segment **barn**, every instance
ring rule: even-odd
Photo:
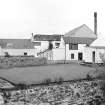
[[[9,55],[14,56],[25,56],[23,55],[28,56],[32,56],[30,55],[35,56],[36,56],[36,52],[34,46],[34,45],[31,41],[30,39],[0,39],[0,56],[3,56],[8,53]]]
[[[85,47],[84,50],[85,58],[85,62],[91,62],[98,63],[102,63],[102,57],[101,59],[102,56],[101,55],[105,54],[105,39],[102,37],[97,38],[93,43],[90,43],[92,44],[88,47]]]
[[[66,45],[64,46],[66,46],[65,48],[66,54],[66,58],[64,59],[68,60],[72,60],[83,61],[88,58],[86,58],[85,50],[87,47],[88,46],[97,39],[97,37],[94,33],[87,25],[84,24],[72,30],[64,35],[64,41]]]
[[[47,49],[48,49],[49,45],[49,43],[52,43],[53,47],[54,48],[58,48],[62,45],[61,44],[63,38],[62,35],[56,34],[49,35],[39,34],[34,34],[36,35],[32,35],[32,40],[34,44],[34,46],[37,51],[37,52],[41,52]]]
[[[39,56],[48,58],[48,60],[59,60],[74,61],[86,61],[84,60],[88,59],[85,53],[86,53],[86,49],[88,45],[89,49],[91,47],[89,47],[91,43],[95,41],[97,38],[97,37],[94,33],[87,25],[84,24],[70,31],[63,36],[62,44],[60,45],[63,46],[58,48],[54,48],[51,50],[45,50],[39,53]]]

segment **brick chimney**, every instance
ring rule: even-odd
[[[94,32],[97,36],[97,12],[94,12]]]

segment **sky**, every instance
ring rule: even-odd
[[[105,38],[105,0],[0,0],[0,38],[29,38],[31,37],[31,33],[38,34],[63,34],[63,35],[69,31],[83,24],[85,24],[90,28],[93,30],[94,30],[94,12],[97,12],[98,20],[98,36],[101,36]]]

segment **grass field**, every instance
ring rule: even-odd
[[[47,78],[51,78],[53,80],[55,79],[53,78],[62,77],[66,80],[77,79],[84,78],[89,71],[94,71],[95,69],[93,68],[82,66],[78,64],[59,64],[57,65],[53,65],[43,66],[39,66],[29,67],[21,68],[5,69],[0,69],[0,77],[6,78],[6,79],[15,83],[23,83],[32,84],[37,83],[41,81],[42,81]]]

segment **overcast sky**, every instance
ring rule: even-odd
[[[69,31],[83,24],[85,24],[89,26],[93,31],[94,27],[94,11],[97,11],[98,15],[98,32],[99,36],[101,36],[105,37],[105,0],[0,0],[0,38],[29,38],[31,37],[31,33],[37,34],[64,34]]]

